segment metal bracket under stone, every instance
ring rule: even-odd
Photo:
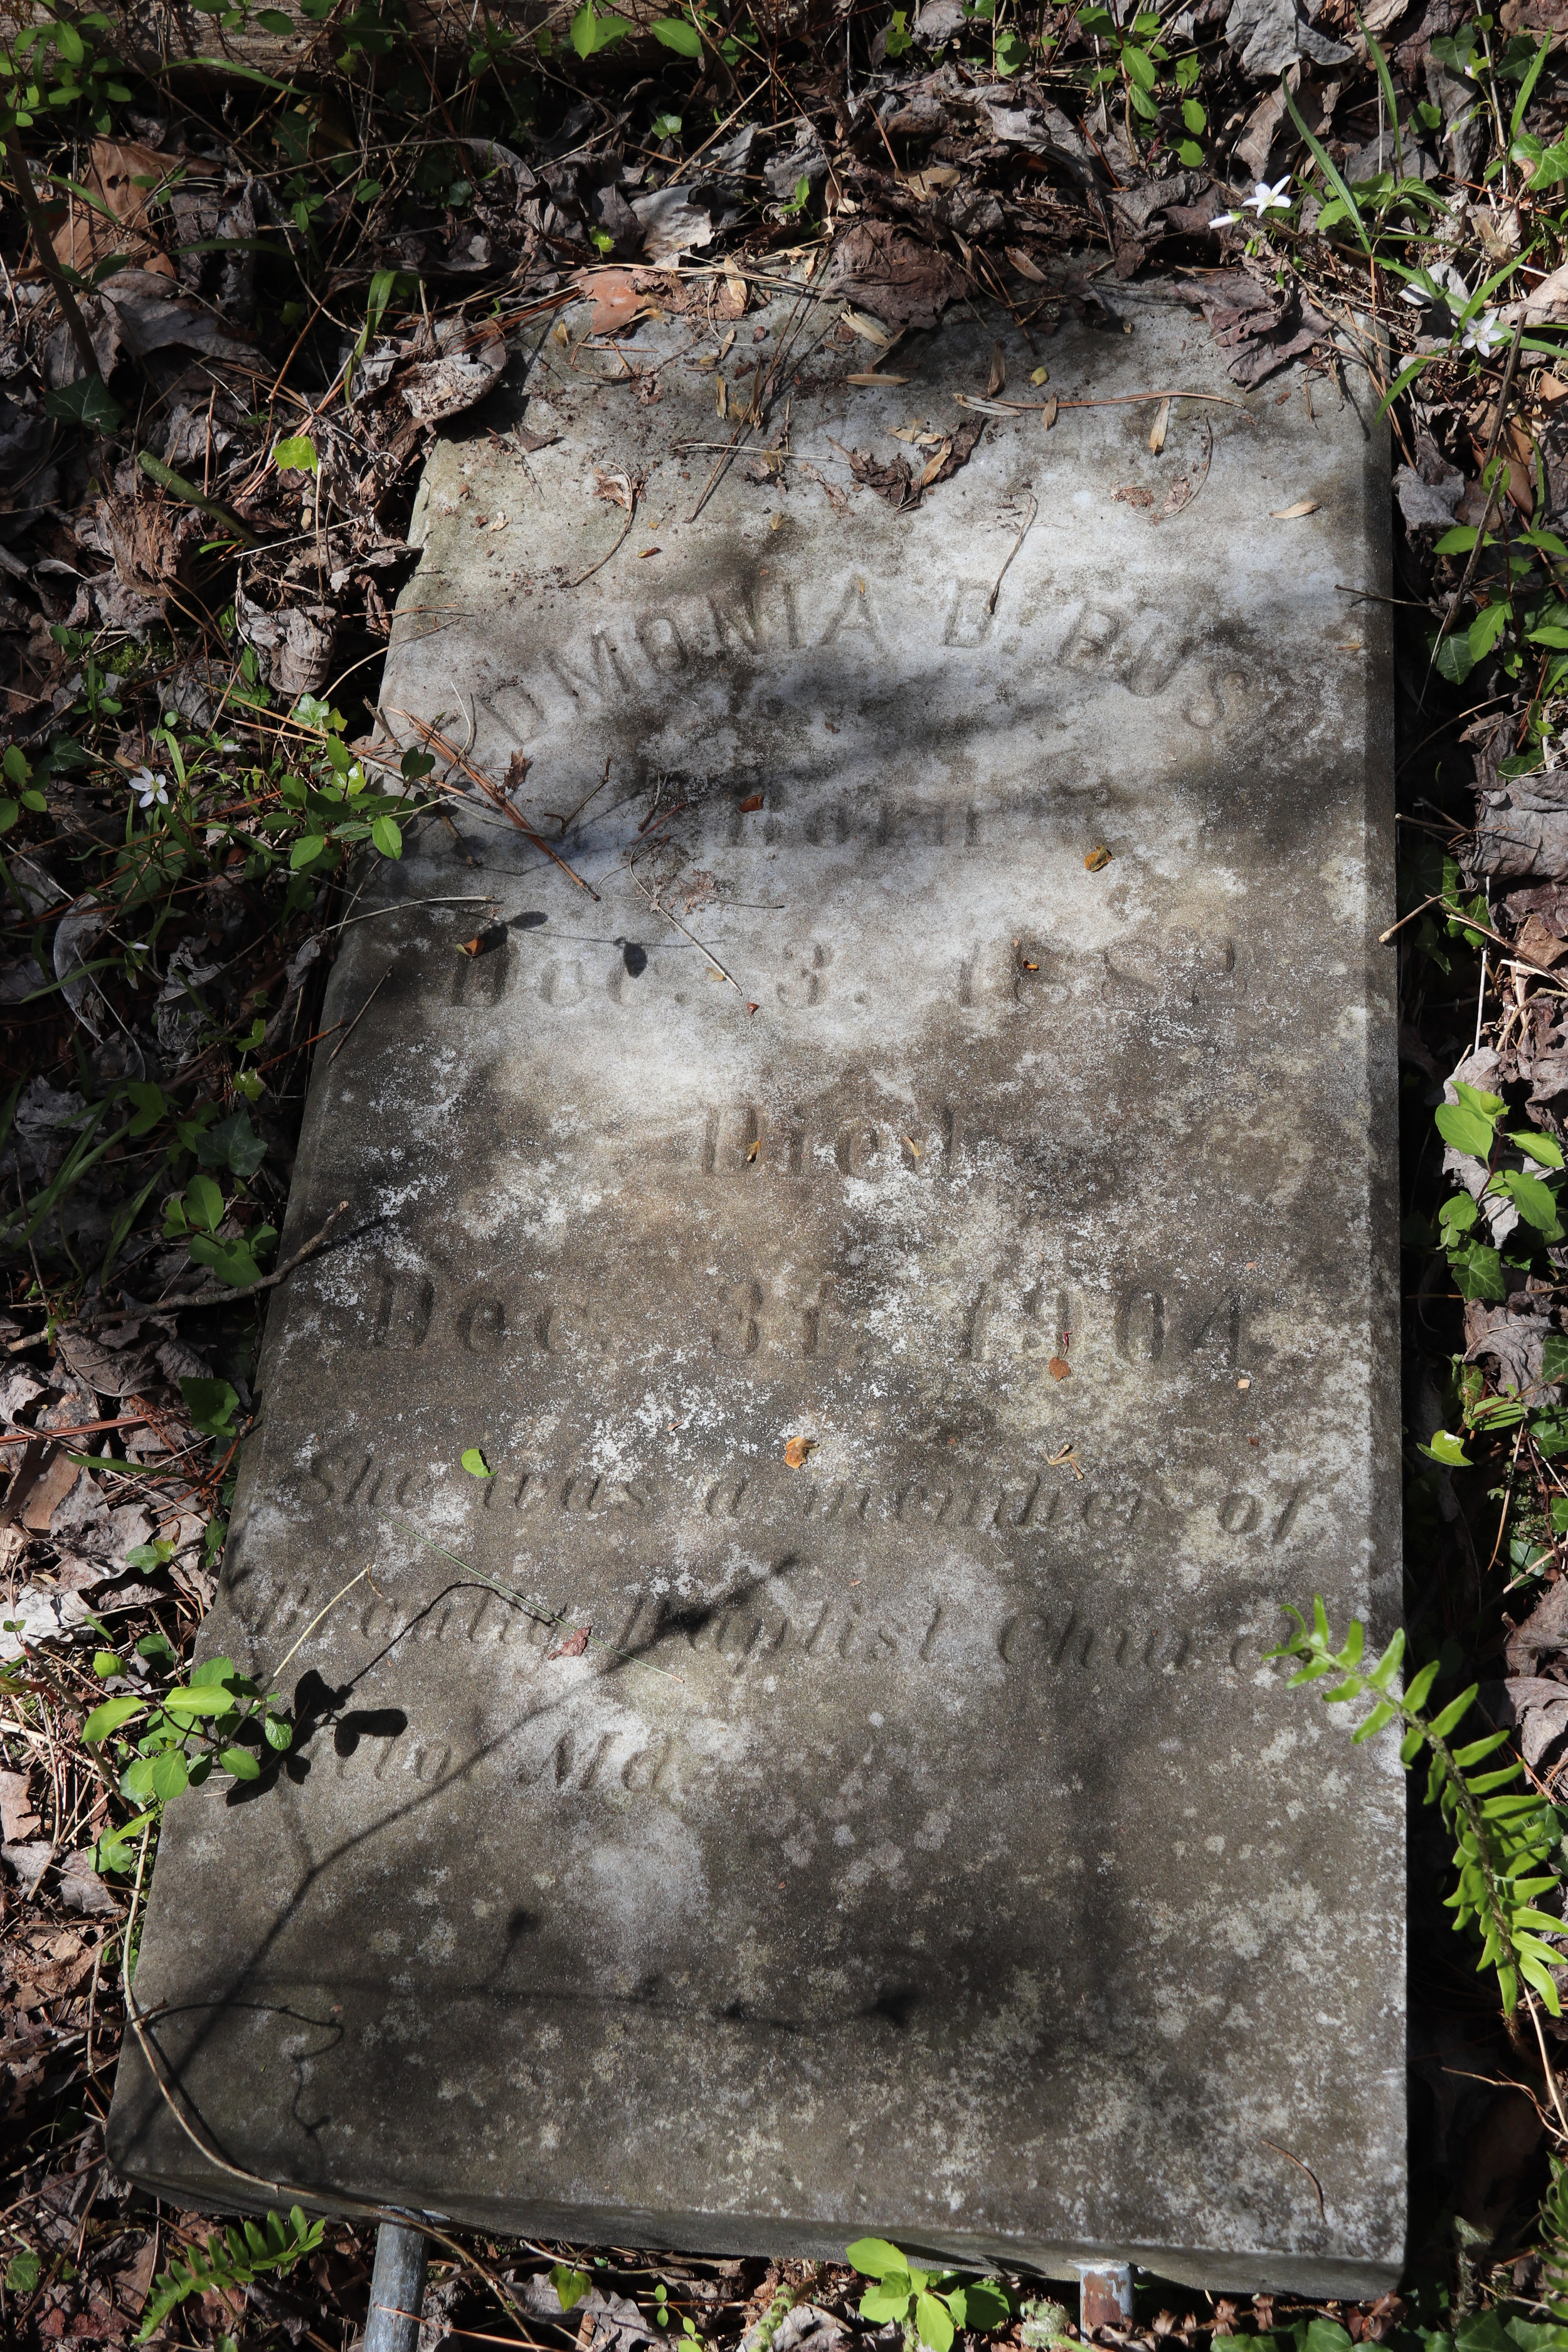
[[[414,2352],[418,2342],[427,2263],[428,2243],[423,2232],[384,2222],[378,2227],[363,2352]]]
[[[1079,2266],[1078,2271],[1080,2293],[1079,2331],[1086,2340],[1100,2327],[1124,2328],[1133,2318],[1132,2267],[1130,2263],[1109,2261],[1100,2263],[1094,2267]]]

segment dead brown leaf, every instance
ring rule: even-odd
[[[993,346],[987,385],[987,397],[995,398],[1004,389],[1005,382],[1005,361],[1003,346],[997,341]]]
[[[1069,1365],[1066,1359],[1059,1355],[1054,1353],[1048,1361],[1047,1369],[1053,1379],[1059,1381],[1071,1376]]]
[[[41,1827],[40,1819],[31,1804],[27,1774],[24,1771],[0,1771],[0,1832],[6,1843],[23,1843],[32,1838]]]
[[[182,163],[139,143],[95,139],[79,184],[113,217],[72,195],[68,197],[65,220],[52,239],[54,254],[65,266],[85,273],[108,256],[126,254],[142,268],[172,278],[176,275],[174,264],[163,250],[151,228],[147,209],[159,186],[179,170]]]
[[[584,1626],[576,1630],[557,1648],[547,1654],[550,1659],[575,1658],[582,1655],[586,1650],[592,1627]]]
[[[1161,402],[1156,411],[1155,418],[1149,436],[1148,446],[1152,453],[1157,456],[1162,453],[1165,444],[1170,415],[1171,404],[1168,398]]]
[[[1269,511],[1271,519],[1281,520],[1290,520],[1300,519],[1319,510],[1320,501],[1303,499],[1284,509]]]
[[[1104,845],[1097,845],[1085,857],[1085,867],[1091,872],[1100,872],[1111,860],[1111,853]]]
[[[795,1468],[805,1466],[811,1453],[816,1449],[817,1442],[814,1438],[799,1435],[787,1440],[784,1453],[784,1458],[786,1465]]]
[[[1059,411],[1058,401],[1054,396],[1047,399],[1041,411],[1042,426],[1047,431],[1053,427],[1058,420]]]
[[[952,445],[951,439],[944,437],[939,444],[934,454],[928,462],[920,478],[920,486],[922,490],[938,478],[942,467],[951,455]]]
[[[1018,247],[1006,247],[1005,251],[1006,259],[1017,272],[1030,281],[1040,284],[1048,282],[1046,273],[1040,269],[1026,251]]]
[[[625,327],[650,307],[639,292],[631,272],[620,267],[580,271],[574,281],[583,295],[594,304],[589,324],[590,332],[596,335],[613,333]]]
[[[1141,508],[1150,508],[1153,502],[1153,493],[1140,484],[1116,487],[1111,493],[1112,500]]]
[[[909,230],[886,223],[857,220],[838,239],[834,249],[832,283],[836,290],[886,324],[900,328],[932,329],[947,303],[964,292],[964,278],[949,255],[917,239]]]

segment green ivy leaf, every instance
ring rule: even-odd
[[[129,1127],[129,1136],[134,1139],[144,1136],[165,1116],[167,1106],[162,1091],[156,1085],[142,1082],[130,1082],[124,1089],[135,1111]]]
[[[45,413],[58,421],[94,427],[114,433],[123,422],[125,413],[99,376],[85,376],[56,391],[45,393],[42,403]]]
[[[1473,1467],[1468,1456],[1465,1454],[1462,1439],[1446,1431],[1435,1432],[1429,1444],[1419,1449],[1430,1458],[1447,1466]]]
[[[567,2264],[556,2264],[550,2272],[550,2280],[555,2289],[562,2312],[568,2313],[590,2292],[592,2281],[588,2273]]]
[[[192,1177],[184,1195],[184,1211],[189,1222],[209,1232],[215,1231],[224,1215],[223,1193],[212,1177],[199,1172]]]
[[[179,1385],[195,1429],[201,1434],[216,1437],[231,1435],[233,1417],[239,1402],[237,1392],[228,1382],[220,1379],[186,1377],[180,1380]]]

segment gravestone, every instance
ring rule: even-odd
[[[1402,1774],[1263,1662],[1287,1598],[1390,1626],[1398,1593],[1390,912],[1385,449],[1373,392],[1352,357],[1239,394],[1200,321],[1163,289],[1116,289],[1110,323],[959,318],[888,351],[837,334],[837,308],[796,291],[727,327],[696,313],[649,321],[616,352],[544,340],[514,429],[438,447],[419,498],[424,562],[402,602],[381,709],[404,744],[420,718],[468,753],[455,795],[363,882],[336,962],[283,1250],[349,1200],[343,1233],[279,1294],[209,1648],[265,1680],[342,1585],[368,1569],[283,1669],[297,1747],[255,1790],[212,1783],[168,1810],[136,1980],[169,2092],[128,2044],[110,2134],[116,2163],[185,2201],[370,2197],[480,2227],[658,2246],[833,2255],[868,2229],[976,2266],[1128,2258],[1190,2284],[1371,2294],[1401,2270],[1405,2181]],[[758,366],[773,373],[765,427],[742,430]],[[516,824],[469,777],[509,788]]]

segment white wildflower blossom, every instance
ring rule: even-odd
[[[130,777],[131,790],[138,796],[140,808],[144,811],[155,804],[167,805],[169,798],[167,777],[143,766]]]
[[[1488,357],[1498,345],[1506,340],[1506,332],[1494,310],[1481,313],[1466,326],[1460,338],[1461,350],[1476,352],[1482,358]]]
[[[1259,220],[1271,209],[1289,209],[1289,200],[1283,192],[1289,187],[1289,174],[1271,186],[1260,180],[1256,184],[1253,194],[1241,200],[1241,209],[1215,216],[1208,224],[1212,229],[1239,221],[1241,211],[1250,208],[1256,212]]]

